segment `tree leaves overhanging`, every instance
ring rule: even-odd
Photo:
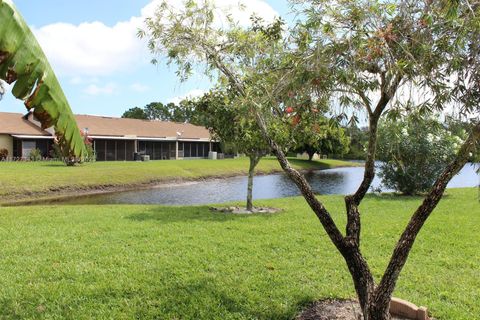
[[[14,83],[12,94],[17,98],[23,100],[27,109],[32,112],[41,123],[43,128],[55,127],[55,132],[61,144],[68,146],[71,155],[77,157],[85,157],[86,153],[84,142],[68,102],[62,89],[44,53],[32,32],[14,5],[10,0],[0,0],[0,79],[10,84]]]

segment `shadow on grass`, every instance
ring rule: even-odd
[[[177,283],[166,290],[159,291],[156,296],[160,298],[161,304],[157,310],[150,310],[143,308],[137,309],[135,317],[139,319],[167,315],[170,317],[182,319],[216,319],[224,317],[228,315],[232,318],[251,319],[271,319],[282,320],[293,319],[296,314],[306,306],[312,303],[311,297],[303,296],[294,298],[295,303],[288,307],[269,304],[266,305],[261,302],[253,303],[253,300],[257,301],[255,289],[247,289],[228,286],[210,278],[201,278],[184,283]],[[265,295],[269,291],[268,288],[263,288]]]
[[[186,207],[157,207],[149,209],[145,212],[133,214],[126,217],[126,219],[139,222],[148,221],[157,221],[161,223],[171,223],[192,221],[221,222],[227,222],[235,220],[241,220],[256,217],[266,219],[278,214],[235,214],[216,212],[211,211],[209,206],[203,206],[192,207],[188,206]]]
[[[0,300],[0,308],[2,315],[9,319],[22,319],[17,314],[38,316],[43,312],[48,312],[48,315],[63,318],[69,318],[78,316],[77,312],[70,311],[70,305],[75,304],[78,309],[90,310],[89,316],[97,316],[101,313],[107,312],[121,315],[125,302],[131,306],[123,314],[125,318],[140,319],[197,319],[202,320],[228,318],[242,319],[283,320],[292,319],[306,306],[312,304],[312,298],[299,293],[294,297],[290,297],[291,305],[277,305],[265,302],[265,298],[258,299],[255,289],[246,289],[219,283],[215,279],[203,277],[183,282],[172,274],[171,276],[180,280],[173,281],[165,286],[165,283],[155,288],[149,287],[137,288],[121,287],[114,285],[102,286],[93,291],[83,293],[81,297],[71,293],[67,294],[65,299],[55,300],[55,296],[62,293],[57,291],[53,297],[47,297],[43,304],[19,303],[12,297]],[[263,293],[268,294],[269,288],[262,288]],[[22,298],[31,300],[31,296]],[[41,294],[40,290],[37,294]]]

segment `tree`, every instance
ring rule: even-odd
[[[134,107],[134,108],[129,109],[123,113],[122,118],[139,119],[143,120],[147,120],[150,119],[146,112],[142,109],[138,107]]]
[[[305,1],[303,15],[306,19],[291,32],[294,37],[286,44],[282,39],[282,24],[277,21],[267,26],[256,24],[245,30],[226,16],[227,29],[215,21],[217,11],[208,3],[185,2],[185,8],[175,10],[164,3],[153,18],[147,19],[146,29],[139,35],[149,37],[149,46],[154,54],[163,54],[179,67],[181,79],[188,76],[194,64],[200,62],[207,65],[206,71],[217,71],[221,83],[229,83],[236,96],[236,107],[248,109],[283,169],[297,186],[322,225],[330,239],[344,258],[352,277],[365,320],[389,319],[389,303],[399,275],[420,230],[440,200],[448,182],[463,166],[480,139],[480,124],[476,116],[472,130],[453,160],[446,166],[415,212],[396,245],[384,274],[377,284],[360,247],[361,216],[359,207],[374,179],[378,124],[388,108],[409,110],[412,105],[426,113],[436,109],[442,111],[449,102],[456,102],[465,113],[479,112],[480,82],[478,49],[480,40],[479,8],[466,2],[444,1],[435,2],[339,0],[335,1]],[[293,98],[308,95],[318,101],[332,105],[332,99],[345,108],[364,109],[369,122],[366,163],[363,181],[355,193],[345,197],[347,220],[345,235],[341,232],[322,202],[316,197],[306,179],[291,166],[285,156],[285,147],[288,142],[286,130],[293,122],[285,116],[286,97],[293,87]],[[409,89],[413,93],[408,96],[412,103],[405,103],[397,93]],[[425,96],[425,101],[414,101]]]
[[[143,108],[136,107],[126,110],[122,116],[124,118],[128,118],[148,120],[154,120],[169,121],[183,123],[190,123],[196,125],[204,125],[202,117],[195,108],[196,99],[184,99],[177,105],[173,103],[164,104],[160,102],[151,102]]]
[[[348,159],[361,160],[365,160],[366,156],[366,147],[368,140],[368,128],[360,128],[355,124],[351,124],[346,127],[346,133],[350,139],[349,150],[344,157]]]
[[[86,156],[85,146],[71,109],[57,79],[42,50],[31,31],[11,1],[0,0],[0,58],[0,79],[10,84],[15,83],[11,93],[17,98],[23,100],[27,109],[32,112],[41,123],[43,128],[54,127],[59,144],[68,155],[70,160],[74,158],[82,158]],[[2,87],[0,93],[4,92]]]
[[[249,158],[249,164],[246,209],[251,212],[254,209],[253,204],[253,181],[255,168],[262,157],[269,153],[269,147],[265,142],[261,134],[255,121],[239,113],[239,112],[232,103],[229,97],[228,91],[214,90],[206,94],[197,101],[195,109],[202,114],[205,125],[219,140],[234,147],[234,152],[243,153]]]
[[[309,157],[309,161],[311,161],[316,152],[322,155],[333,155],[340,156],[348,152],[350,141],[348,136],[346,136],[345,131],[340,125],[332,124],[324,116],[319,125],[311,127],[311,130],[302,126],[302,130],[296,131],[295,138],[295,144],[296,142],[295,150],[298,152],[306,152]]]
[[[413,113],[400,118],[388,118],[380,123],[378,142],[378,158],[382,160],[380,176],[384,185],[406,195],[412,195],[426,192],[432,187],[436,178],[453,158],[463,140],[450,132],[434,117],[421,116]]]
[[[466,120],[461,117],[453,115],[448,115],[445,120],[447,129],[452,135],[460,137],[464,139],[468,134],[470,132],[474,129],[473,125],[470,121]],[[471,157],[469,158],[469,162],[474,162],[472,163],[480,162],[480,148],[477,148],[476,152],[473,152]]]

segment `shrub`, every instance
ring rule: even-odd
[[[380,124],[378,140],[378,159],[382,160],[380,175],[383,185],[407,195],[411,195],[425,192],[430,189],[436,179],[445,167],[453,158],[462,141],[460,137],[454,135],[444,127],[439,121],[432,117],[427,118],[416,115],[411,115],[407,118],[395,119],[388,119]]]
[[[87,157],[83,160],[86,162],[95,162],[96,160],[96,153],[92,145],[93,144],[86,144],[85,147],[86,145]]]
[[[32,161],[38,161],[42,160],[42,153],[40,149],[37,148],[32,150],[31,151],[29,155],[29,160]]]
[[[54,159],[59,160],[63,160],[63,155],[62,151],[60,147],[56,142],[55,144],[53,144],[50,151],[49,152],[49,156]]]
[[[0,150],[0,161],[3,161],[7,159],[9,153],[7,149],[3,148],[1,149]]]

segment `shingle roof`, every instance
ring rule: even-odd
[[[140,137],[158,138],[173,137],[177,137],[177,132],[181,133],[181,138],[188,139],[210,139],[210,133],[206,128],[185,123],[180,123],[161,121],[153,121],[132,119],[108,117],[104,117],[85,115],[77,115],[76,119],[80,129],[88,128],[88,135],[116,136],[127,136],[132,135]]]
[[[210,133],[206,128],[185,123],[180,123],[161,121],[154,121],[131,119],[85,115],[76,115],[77,124],[81,130],[88,128],[88,134],[91,136],[114,136],[118,137],[127,136],[133,136],[149,138],[173,138],[177,137],[177,132],[181,134],[180,139],[210,139]],[[46,131],[43,131],[28,121],[23,119],[23,115],[19,113],[4,113],[0,112],[0,134],[49,135]]]
[[[22,114],[18,113],[12,113],[0,112],[0,134],[25,135],[37,135],[46,136],[50,135],[50,134],[29,121],[24,119]]]

